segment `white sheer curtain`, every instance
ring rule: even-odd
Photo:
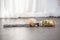
[[[27,10],[26,5],[28,5],[27,1],[28,3],[28,0],[1,0],[2,3],[1,8],[2,17],[15,17],[23,15],[21,13],[25,12]]]
[[[20,17],[18,16],[24,17],[28,17],[33,16],[31,17],[35,16],[34,17],[46,16],[55,15],[53,14],[58,12],[55,10],[58,10],[57,4],[57,0],[0,0],[1,2],[1,15],[2,13],[1,17],[5,18],[14,17]],[[59,15],[58,13],[57,15]]]

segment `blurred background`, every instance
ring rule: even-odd
[[[23,17],[42,17],[55,16],[60,16],[60,0],[0,0],[0,18],[10,18]]]
[[[60,17],[60,0],[0,0],[0,40],[60,40],[60,18],[57,17]],[[56,22],[55,27],[31,27],[25,26],[26,27],[21,26],[23,27],[18,26],[14,27],[15,26],[4,27],[4,25],[19,25],[24,24],[22,25],[26,24],[26,22],[29,18],[30,17],[35,17],[35,18],[39,24],[40,22],[41,21],[45,19],[50,19],[55,21]],[[58,18],[53,18],[56,17]],[[23,18],[20,18],[21,17]],[[52,18],[49,18],[50,17]],[[11,18],[13,19],[10,19]]]

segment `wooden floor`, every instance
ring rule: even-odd
[[[60,18],[35,18],[39,21],[45,19],[52,19],[56,20],[56,26],[54,27],[16,27],[4,28],[3,25],[6,24],[24,24],[24,21],[28,19],[0,19],[0,40],[60,40]]]

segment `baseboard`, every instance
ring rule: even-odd
[[[15,19],[24,18],[22,19],[27,18],[60,18],[60,16],[43,16],[41,17],[16,17],[4,18],[1,17],[0,19]]]

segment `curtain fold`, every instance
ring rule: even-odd
[[[0,1],[0,19],[1,17],[1,0]]]

